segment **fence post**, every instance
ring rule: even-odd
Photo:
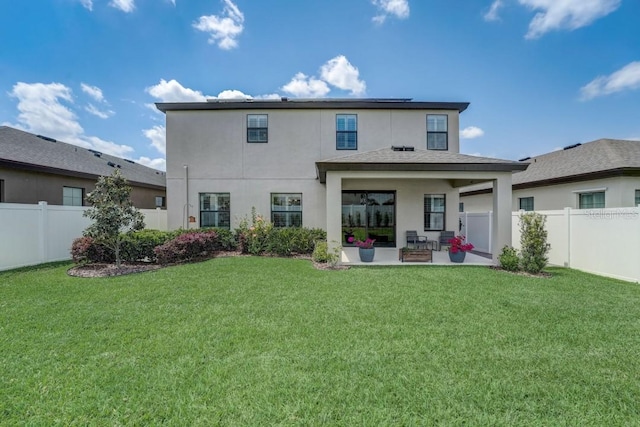
[[[41,263],[47,262],[48,233],[48,207],[46,201],[39,201],[38,204],[39,208],[38,241],[38,252],[40,264]]]

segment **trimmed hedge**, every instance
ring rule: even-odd
[[[176,263],[204,259],[212,256],[220,247],[218,239],[218,234],[215,230],[197,231],[190,231],[179,235],[173,239],[155,248],[154,250],[158,263],[164,264]]]

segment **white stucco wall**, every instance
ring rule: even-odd
[[[303,226],[325,228],[325,185],[318,182],[315,162],[322,160],[398,145],[409,145],[422,149],[426,148],[426,114],[448,114],[449,151],[459,152],[458,111],[427,110],[325,110],[321,109],[261,110],[243,110],[170,111],[166,113],[167,129],[167,204],[169,228],[186,227],[188,216],[194,216],[199,222],[199,192],[230,192],[232,227],[254,207],[262,214],[268,217],[270,213],[270,192],[303,193]],[[358,118],[358,150],[336,150],[336,114],[356,114]],[[246,114],[268,114],[268,143],[246,143]],[[452,203],[447,206],[457,213],[457,205]],[[189,227],[199,227],[198,221]]]

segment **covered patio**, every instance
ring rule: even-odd
[[[463,263],[454,263],[449,260],[448,252],[446,250],[438,251],[432,251],[432,262],[402,262],[399,258],[398,248],[388,248],[380,247],[375,249],[375,254],[373,262],[362,262],[359,256],[357,247],[343,247],[341,262],[343,265],[356,266],[361,265],[366,266],[387,265],[402,265],[406,266],[417,265],[450,265],[454,266],[467,265],[474,265],[487,266],[494,265],[493,260],[489,257],[482,256],[468,252]]]
[[[376,243],[376,257],[378,262],[403,264],[398,260],[398,249],[406,246],[406,230],[417,230],[431,240],[437,240],[441,231],[448,230],[459,233],[458,220],[459,188],[482,182],[491,182],[493,186],[493,210],[492,239],[496,249],[511,244],[511,211],[512,207],[511,178],[513,171],[525,170],[529,164],[505,160],[466,155],[444,151],[420,150],[405,146],[400,146],[359,153],[322,161],[316,163],[320,183],[326,184],[326,222],[327,238],[330,247],[343,246],[342,263],[353,265],[360,262],[357,249],[349,244],[344,237],[351,224],[344,222],[353,208],[353,194],[362,195],[362,204],[381,204],[367,196],[373,194],[389,200],[382,222],[387,234]],[[372,216],[367,213],[367,218],[364,222],[364,231],[357,239],[380,234],[380,218],[372,224]],[[436,196],[442,201],[443,209],[435,213],[427,210],[425,199]],[[434,251],[433,263],[449,264],[447,253]],[[490,264],[491,260],[471,254],[466,263]],[[497,261],[497,253],[492,253],[493,262]],[[433,220],[434,215],[440,215],[436,224]],[[374,207],[375,214],[381,208]]]

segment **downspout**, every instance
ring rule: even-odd
[[[189,196],[188,165],[184,165],[184,169],[185,191],[185,199],[186,199],[183,218],[184,228],[187,229],[189,228],[189,224],[188,220],[189,214]]]

